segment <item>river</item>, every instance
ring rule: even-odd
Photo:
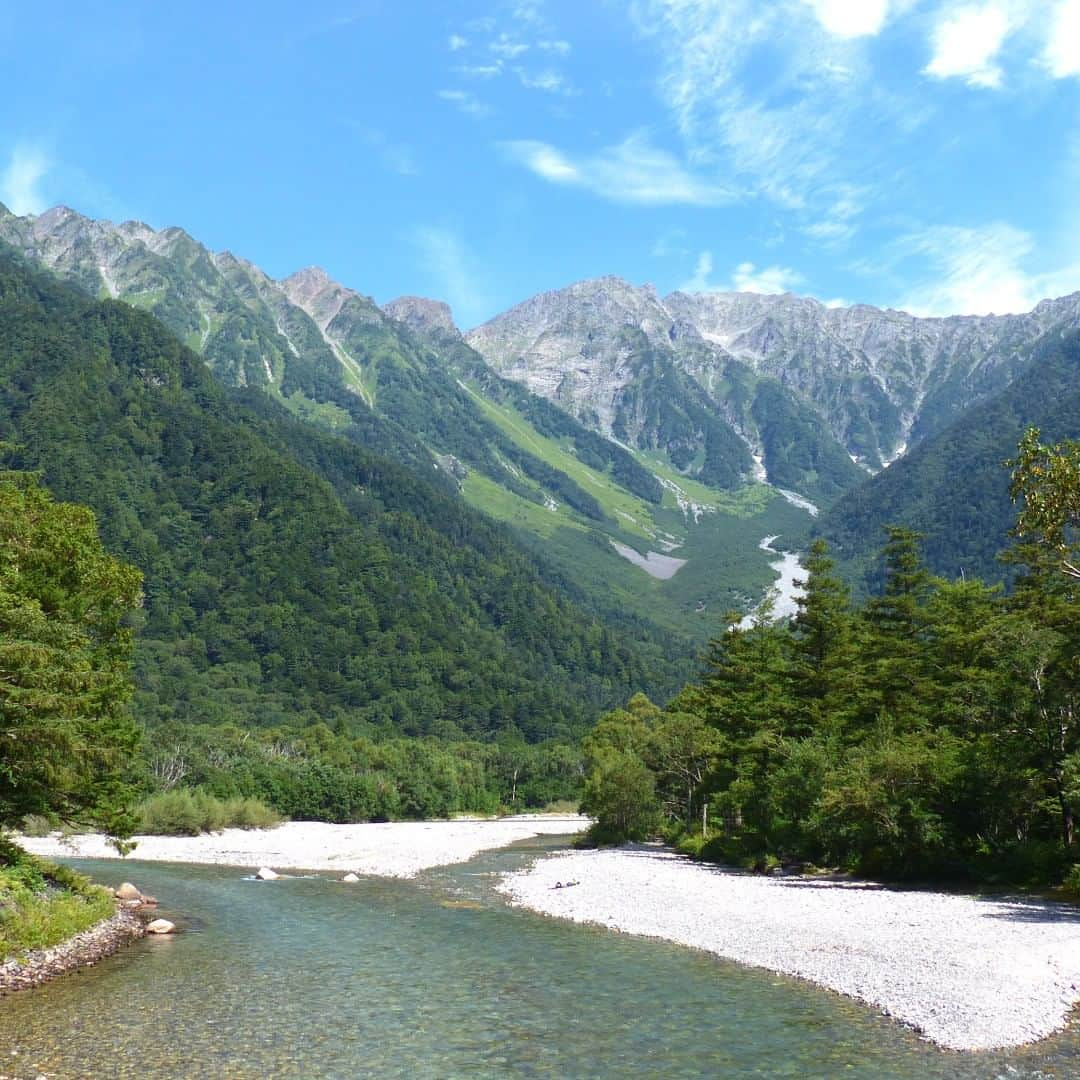
[[[1080,1076],[1080,1038],[1070,1033],[1010,1054],[960,1055],[939,1050],[863,1006],[811,986],[668,944],[556,921],[508,907],[492,888],[495,876],[560,843],[549,837],[483,855],[467,864],[430,871],[410,882],[369,878],[352,887],[324,877],[258,883],[229,868],[154,864],[79,863],[102,882],[115,883],[121,875],[162,899],[164,913],[180,917],[187,930],[174,938],[147,939],[90,969],[0,1001],[0,1072],[9,1077],[209,1078],[286,1077],[846,1077],[917,1080]]]

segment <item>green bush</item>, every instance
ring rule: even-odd
[[[223,800],[202,790],[178,788],[145,798],[135,809],[139,832],[149,835],[196,835],[228,828],[269,828],[279,823],[281,819],[275,811],[256,798],[235,797]]]

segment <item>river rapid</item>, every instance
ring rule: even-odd
[[[88,970],[0,1001],[0,1072],[9,1077],[568,1077],[853,1077],[914,1079],[1080,1077],[1080,1038],[1071,1032],[1010,1054],[960,1055],[936,1049],[869,1008],[798,981],[729,963],[692,950],[554,920],[509,907],[493,888],[499,877],[561,843],[540,838],[405,882],[370,878],[350,886],[324,876],[255,883],[241,869],[155,864],[78,863],[102,883],[126,878],[163,900],[163,911],[186,927],[177,937],[144,940]]]

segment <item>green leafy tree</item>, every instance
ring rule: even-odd
[[[31,813],[100,824],[117,837],[131,832],[125,811],[131,792],[124,778],[139,742],[139,732],[125,707],[132,693],[130,666],[133,636],[127,620],[140,601],[139,572],[105,554],[98,536],[93,513],[84,507],[54,502],[32,475],[0,472],[0,826],[14,826]]]
[[[1014,501],[1023,498],[1024,505],[1019,515],[1014,532],[1018,537],[1032,536],[1056,553],[1061,563],[1061,570],[1071,577],[1080,579],[1080,558],[1077,554],[1077,530],[1080,526],[1080,441],[1068,440],[1051,447],[1041,446],[1039,428],[1028,428],[1019,444],[1017,457],[1008,463],[1013,469],[1010,494]]]

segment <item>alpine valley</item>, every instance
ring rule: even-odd
[[[881,520],[852,526],[843,507],[871,505],[886,490],[889,520],[935,531],[925,494],[905,502],[904,470],[885,470],[917,447],[924,456],[956,423],[979,424],[967,412],[1007,390],[1020,376],[1037,381],[1047,351],[1080,321],[1080,294],[1041,303],[1028,315],[929,319],[863,305],[833,309],[809,298],[744,293],[670,294],[608,276],[538,295],[463,335],[440,301],[405,296],[382,306],[310,267],[278,282],[238,255],[210,252],[181,229],[94,221],[60,206],[37,216],[17,217],[0,207],[0,237],[33,262],[97,297],[119,299],[152,312],[228,386],[263,390],[298,419],[400,463],[436,488],[511,526],[518,540],[539,558],[549,581],[569,585],[599,617],[630,614],[698,644],[716,634],[730,608],[750,609],[775,576],[761,537],[779,535],[781,548],[798,548],[819,524],[850,573],[862,576],[881,539]],[[978,570],[993,576],[1008,517],[1000,461],[1011,449],[1003,437],[993,459],[965,462],[969,475],[992,471],[995,530],[980,536]],[[964,538],[928,545],[932,568],[955,569]],[[1040,420],[1047,396],[1029,392],[1011,427]],[[1064,379],[1075,393],[1075,365],[1065,364]]]

